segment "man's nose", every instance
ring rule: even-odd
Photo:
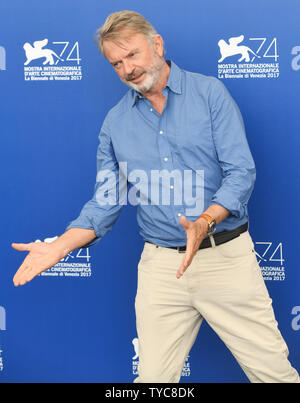
[[[133,66],[129,61],[125,60],[123,62],[123,72],[126,79],[127,79],[129,75],[129,79],[133,74],[134,72],[134,68]]]

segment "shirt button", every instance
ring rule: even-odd
[[[158,133],[163,134],[163,131],[162,130]]]
[[[150,111],[153,112],[153,110],[154,109],[150,108]]]
[[[170,185],[170,188],[173,189],[175,187],[172,185]]]
[[[164,161],[168,161],[168,158],[166,157],[165,156]]]
[[[181,213],[176,214],[179,216],[181,216]]]

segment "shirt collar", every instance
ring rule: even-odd
[[[172,91],[177,94],[181,94],[182,92],[182,80],[181,69],[171,60],[166,60],[166,61],[170,67],[170,70],[168,80],[166,86],[167,87]],[[131,105],[134,106],[137,101],[143,97],[138,91],[131,89],[132,97]]]

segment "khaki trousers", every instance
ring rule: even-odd
[[[184,363],[195,340],[203,318],[220,337],[236,359],[250,381],[260,383],[295,383],[300,382],[299,376],[288,360],[288,349],[277,326],[270,298],[257,262],[251,237],[248,231],[236,238],[221,245],[199,250],[185,273],[180,279],[175,278],[184,254],[176,250],[145,243],[138,267],[138,287],[135,302],[137,329],[139,344],[139,359],[138,376],[133,382],[150,382],[175,383],[179,382]]]

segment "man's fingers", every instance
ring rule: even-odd
[[[192,259],[194,253],[195,247],[195,240],[188,236],[187,238],[186,249],[185,256],[186,260],[188,260]]]
[[[24,272],[18,281],[17,285],[23,285],[30,281],[40,273],[38,271],[31,268],[30,268]]]
[[[176,277],[179,278],[182,276],[190,264],[192,260],[191,255],[187,254],[187,251],[184,256],[180,267],[177,272]]]
[[[191,263],[198,249],[199,248],[195,248],[195,244],[188,239],[187,241],[186,250],[180,268],[178,269],[176,277],[179,278],[181,277]]]
[[[184,273],[187,268],[186,262],[185,264],[183,261],[179,269],[178,270],[176,276],[178,280]]]
[[[43,256],[45,257],[40,258],[36,261],[32,260],[28,255],[18,270],[15,274],[13,281],[15,286],[23,285],[27,282],[31,281],[31,280],[42,272],[48,269],[57,263],[57,259],[52,259],[50,260],[48,256]]]
[[[21,251],[30,251],[32,244],[33,243],[11,243],[11,246],[15,249]]]
[[[15,274],[13,278],[13,281],[15,286],[19,285],[20,281],[26,274],[26,272],[30,271],[31,270],[31,266],[27,263],[23,263]]]
[[[30,267],[28,267],[17,277],[13,280],[15,286],[23,285],[27,282],[31,280],[35,275],[34,276],[35,271]]]
[[[185,216],[180,216],[180,218],[179,223],[186,229],[188,229],[190,226],[190,221],[187,220]]]

